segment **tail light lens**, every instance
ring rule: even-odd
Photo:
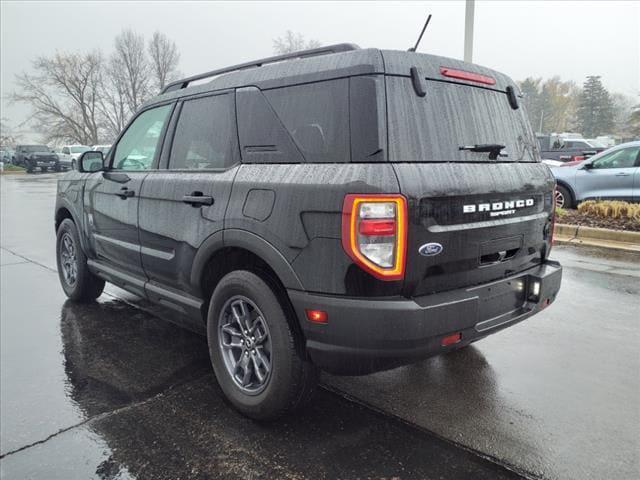
[[[452,78],[491,85],[494,85],[496,82],[494,78],[484,75],[472,72],[464,71],[441,66],[440,71],[441,75]]]
[[[573,161],[583,161],[585,158],[585,156],[581,155],[575,155],[571,157],[572,162]]]
[[[395,194],[370,194],[366,195],[350,194],[345,196],[342,218],[342,242],[344,250],[353,260],[359,266],[377,278],[384,280],[401,280],[404,276],[406,257],[407,213],[406,200],[404,196]]]

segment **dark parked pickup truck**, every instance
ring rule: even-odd
[[[254,418],[271,418],[300,404],[310,395],[320,369],[340,374],[364,374],[456,350],[536,314],[557,299],[562,267],[550,259],[554,216],[554,178],[539,157],[535,137],[520,105],[521,95],[515,82],[499,72],[453,59],[409,52],[363,49],[343,44],[249,62],[177,81],[141,108],[104,157],[102,151],[83,152],[76,169],[59,179],[55,218],[58,270],[63,290],[73,301],[91,301],[101,294],[106,280],[165,307],[207,335],[213,370],[224,394],[237,409]]]
[[[24,167],[28,173],[33,173],[37,167],[43,172],[50,170],[60,171],[60,168],[58,156],[46,145],[17,145],[15,153],[15,158],[14,163]]]
[[[557,143],[552,143],[549,135],[539,135],[537,136],[540,147],[540,155],[543,160],[555,160],[563,162],[580,161],[590,157],[607,149],[607,147],[591,140],[579,139],[563,139]]]

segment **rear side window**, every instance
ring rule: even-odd
[[[539,155],[537,142],[522,108],[512,109],[504,92],[489,89],[438,81],[426,81],[426,96],[420,98],[415,92],[410,78],[389,76],[386,80],[387,94],[389,148],[389,160],[395,162],[491,162],[488,153],[459,150],[462,146],[489,144],[505,145],[502,153],[509,155],[498,157],[497,162],[538,162]]]
[[[268,90],[263,92],[275,112],[287,130],[306,161],[311,163],[322,162],[341,163],[350,161],[348,79],[334,80]]]
[[[186,169],[191,170],[214,169],[227,167],[236,163],[237,155],[237,137],[235,129],[235,116],[232,95],[226,94],[184,101],[176,128],[173,141],[169,163],[169,169]]]

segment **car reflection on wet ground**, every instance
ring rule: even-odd
[[[2,478],[461,478],[519,478],[510,469],[530,478],[638,478],[640,451],[640,371],[638,310],[640,306],[640,256],[556,246],[553,255],[565,265],[563,286],[557,303],[536,317],[458,352],[367,377],[323,377],[323,387],[310,405],[296,415],[271,424],[256,423],[242,417],[225,404],[212,378],[205,338],[163,320],[169,313],[110,286],[97,303],[79,306],[66,301],[55,273],[53,218],[54,175],[2,178],[0,357],[0,471]]]

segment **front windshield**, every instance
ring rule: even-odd
[[[90,150],[90,147],[86,146],[71,146],[73,147],[69,147],[70,152],[73,153],[83,153]]]

